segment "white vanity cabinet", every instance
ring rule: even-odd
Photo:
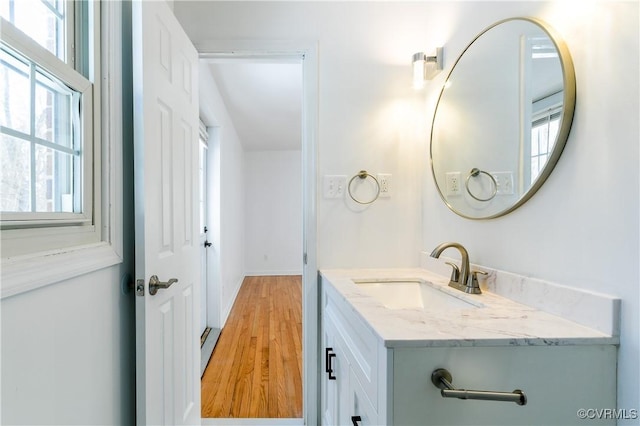
[[[367,327],[363,320],[349,314],[342,305],[344,301],[322,297],[326,301],[322,313],[322,348],[323,352],[321,398],[322,424],[327,426],[344,425],[377,425],[382,423],[378,413],[378,352],[381,348],[374,333]]]
[[[616,345],[585,342],[578,344],[544,344],[537,341],[528,345],[516,340],[492,341],[484,346],[482,341],[452,343],[392,340],[384,340],[354,306],[359,294],[345,295],[323,277],[321,281],[322,350],[321,397],[322,423],[328,426],[349,425],[578,425],[588,423],[592,425],[616,424],[616,420],[611,418],[585,420],[579,417],[579,410],[616,409]],[[443,367],[451,373],[453,386],[459,389],[510,392],[520,388],[527,395],[527,405],[521,406],[511,402],[468,400],[443,397],[431,381],[432,371]]]

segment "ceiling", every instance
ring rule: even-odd
[[[223,62],[209,64],[209,68],[214,78],[237,133],[246,151],[297,150],[301,149],[302,93],[302,63],[293,63],[253,62],[228,60]]]

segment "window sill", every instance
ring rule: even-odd
[[[122,259],[110,243],[103,242],[99,243],[56,250],[2,259],[1,266],[0,299],[4,299],[62,281],[122,263]]]

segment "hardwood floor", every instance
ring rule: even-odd
[[[201,381],[202,401],[202,417],[231,418],[302,418],[302,319],[301,276],[262,276],[245,278],[225,326]]]

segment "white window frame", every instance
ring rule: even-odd
[[[529,153],[529,176],[530,182],[535,181],[545,167],[548,160],[555,145],[557,134],[553,139],[547,138],[547,147],[546,151],[540,150],[539,146],[536,154],[533,154],[533,149],[534,143],[538,145],[538,141],[533,141],[533,130],[542,124],[549,126],[552,121],[558,121],[558,129],[560,128],[562,116],[563,98],[563,92],[559,91],[548,95],[540,99],[536,100],[532,103],[532,116],[529,131],[530,133],[529,138],[530,142]],[[545,157],[545,161],[541,166],[538,162],[538,170],[534,177],[532,167],[533,159],[537,158],[539,163],[540,157]]]
[[[73,91],[80,94],[80,120],[82,147],[81,187],[82,209],[81,213],[47,212],[38,212],[18,213],[8,212],[2,213],[2,229],[14,228],[39,227],[64,224],[91,224],[93,215],[93,183],[92,174],[94,145],[99,144],[99,138],[93,138],[93,127],[95,118],[93,116],[93,86],[90,81],[32,40],[2,19],[2,41],[36,66],[51,73],[54,78],[59,80]],[[12,136],[14,132],[10,129],[6,129],[5,134]],[[31,135],[28,140],[35,139],[35,135]]]
[[[84,160],[92,163],[91,173],[86,173],[88,180],[85,184],[89,192],[83,191],[83,201],[88,198],[91,213],[80,220],[73,218],[59,219],[63,226],[24,226],[0,230],[0,253],[1,261],[0,298],[11,297],[37,288],[56,283],[123,262],[122,161],[122,54],[122,2],[102,1],[88,1],[90,22],[86,23],[91,29],[88,43],[90,52],[88,100],[86,113],[93,116],[93,124],[90,135],[91,155],[85,155]],[[5,29],[3,24],[1,39],[5,40]]]

